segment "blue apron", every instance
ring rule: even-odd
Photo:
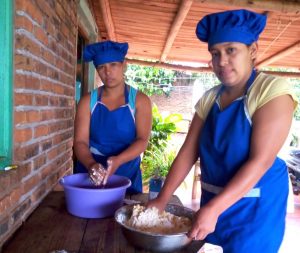
[[[136,89],[130,87],[131,92],[130,96],[127,89],[127,85],[125,85],[124,93],[125,99],[125,104],[116,109],[111,111],[101,102],[101,98],[103,89],[101,87],[97,103],[93,106],[91,102],[91,108],[90,131],[90,150],[95,160],[106,168],[107,166],[107,159],[111,156],[116,156],[129,147],[136,139],[136,130],[134,114],[134,109],[132,109],[130,105],[135,103]],[[124,176],[130,179],[132,183],[131,187],[127,189],[127,192],[132,194],[142,192],[142,179],[140,167],[141,160],[140,156],[120,166],[114,174]],[[76,172],[87,172],[86,168],[78,161],[76,169]],[[133,97],[134,101],[130,101],[128,100]],[[132,92],[135,92],[134,94],[132,97]],[[92,93],[91,95],[91,101],[92,99]]]
[[[287,168],[285,162],[277,157],[272,165],[251,191],[220,215],[216,225],[215,231],[206,237],[206,241],[210,243],[222,246],[224,253],[277,253],[283,238],[284,233],[288,191],[288,177]],[[201,188],[202,186],[201,207],[207,203],[223,189],[248,158],[250,149],[252,127],[246,104],[248,90],[255,78],[255,72],[254,69],[247,83],[245,95],[235,100],[227,107],[222,111],[217,103],[224,88],[221,88],[211,109],[204,124],[199,141],[199,153],[201,165]]]

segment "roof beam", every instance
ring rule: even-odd
[[[161,55],[160,61],[163,62],[165,61],[170,51],[172,46],[181,27],[192,5],[193,1],[194,0],[182,0],[179,10],[174,20],[167,38],[163,51]]]
[[[292,54],[300,50],[300,41],[297,42],[291,46],[270,57],[260,62],[256,65],[257,68],[261,68],[261,67],[269,65],[274,62],[282,58]]]
[[[161,68],[182,71],[189,71],[198,73],[213,72],[211,68],[209,67],[194,67],[179,65],[165,63],[155,62],[146,61],[131,59],[126,59],[127,64],[133,64],[145,66]],[[262,71],[265,73],[273,75],[286,77],[291,78],[299,78],[300,80],[300,72],[289,72],[269,71]]]
[[[112,18],[109,1],[107,0],[99,0],[100,2],[101,10],[103,19],[108,36],[108,39],[111,40],[116,41],[116,38],[114,24]]]
[[[234,6],[241,7],[245,8],[258,9],[266,11],[274,11],[284,13],[292,13],[296,14],[299,13],[300,5],[299,1],[287,0],[267,0],[269,1],[261,0],[250,0],[252,1],[246,0],[197,0],[195,1],[199,2],[204,5],[207,4],[216,4],[221,6],[224,5],[233,7]]]
[[[138,65],[154,67],[168,69],[183,71],[202,72],[212,72],[212,69],[208,67],[193,67],[180,65],[172,64],[157,62],[144,61],[140,60],[130,59],[126,59],[126,62],[130,64],[134,64]]]

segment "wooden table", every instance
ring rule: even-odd
[[[129,244],[123,235],[120,227],[115,221],[113,217],[98,219],[86,219],[73,216],[66,211],[65,203],[64,192],[57,191],[50,193],[22,226],[10,240],[3,246],[2,253],[48,253],[59,250],[64,250],[69,253],[102,253],[145,253],[150,251],[137,250]],[[197,252],[202,246],[204,242],[192,242],[189,247],[179,252]],[[147,194],[130,195],[131,200],[132,199],[144,202],[149,198]],[[170,203],[181,204],[180,200],[174,195]]]

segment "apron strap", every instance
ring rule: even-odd
[[[201,188],[206,191],[211,193],[218,194],[225,188],[221,187],[206,183],[202,181],[201,182]],[[254,197],[259,198],[261,194],[260,193],[260,188],[254,188],[250,190],[244,197]]]

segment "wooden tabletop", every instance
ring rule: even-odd
[[[87,219],[74,216],[68,213],[65,206],[64,192],[57,191],[50,193],[11,239],[3,246],[2,253],[50,253],[65,250],[64,253],[99,253],[103,252],[108,253],[148,253],[149,251],[138,250],[129,244],[123,235],[120,226],[115,222],[114,217],[95,219]],[[179,252],[197,252],[203,244],[202,242],[192,242],[189,247]],[[139,194],[130,196],[131,199],[144,202],[148,201],[148,194]],[[170,203],[181,204],[180,200],[174,195]]]

